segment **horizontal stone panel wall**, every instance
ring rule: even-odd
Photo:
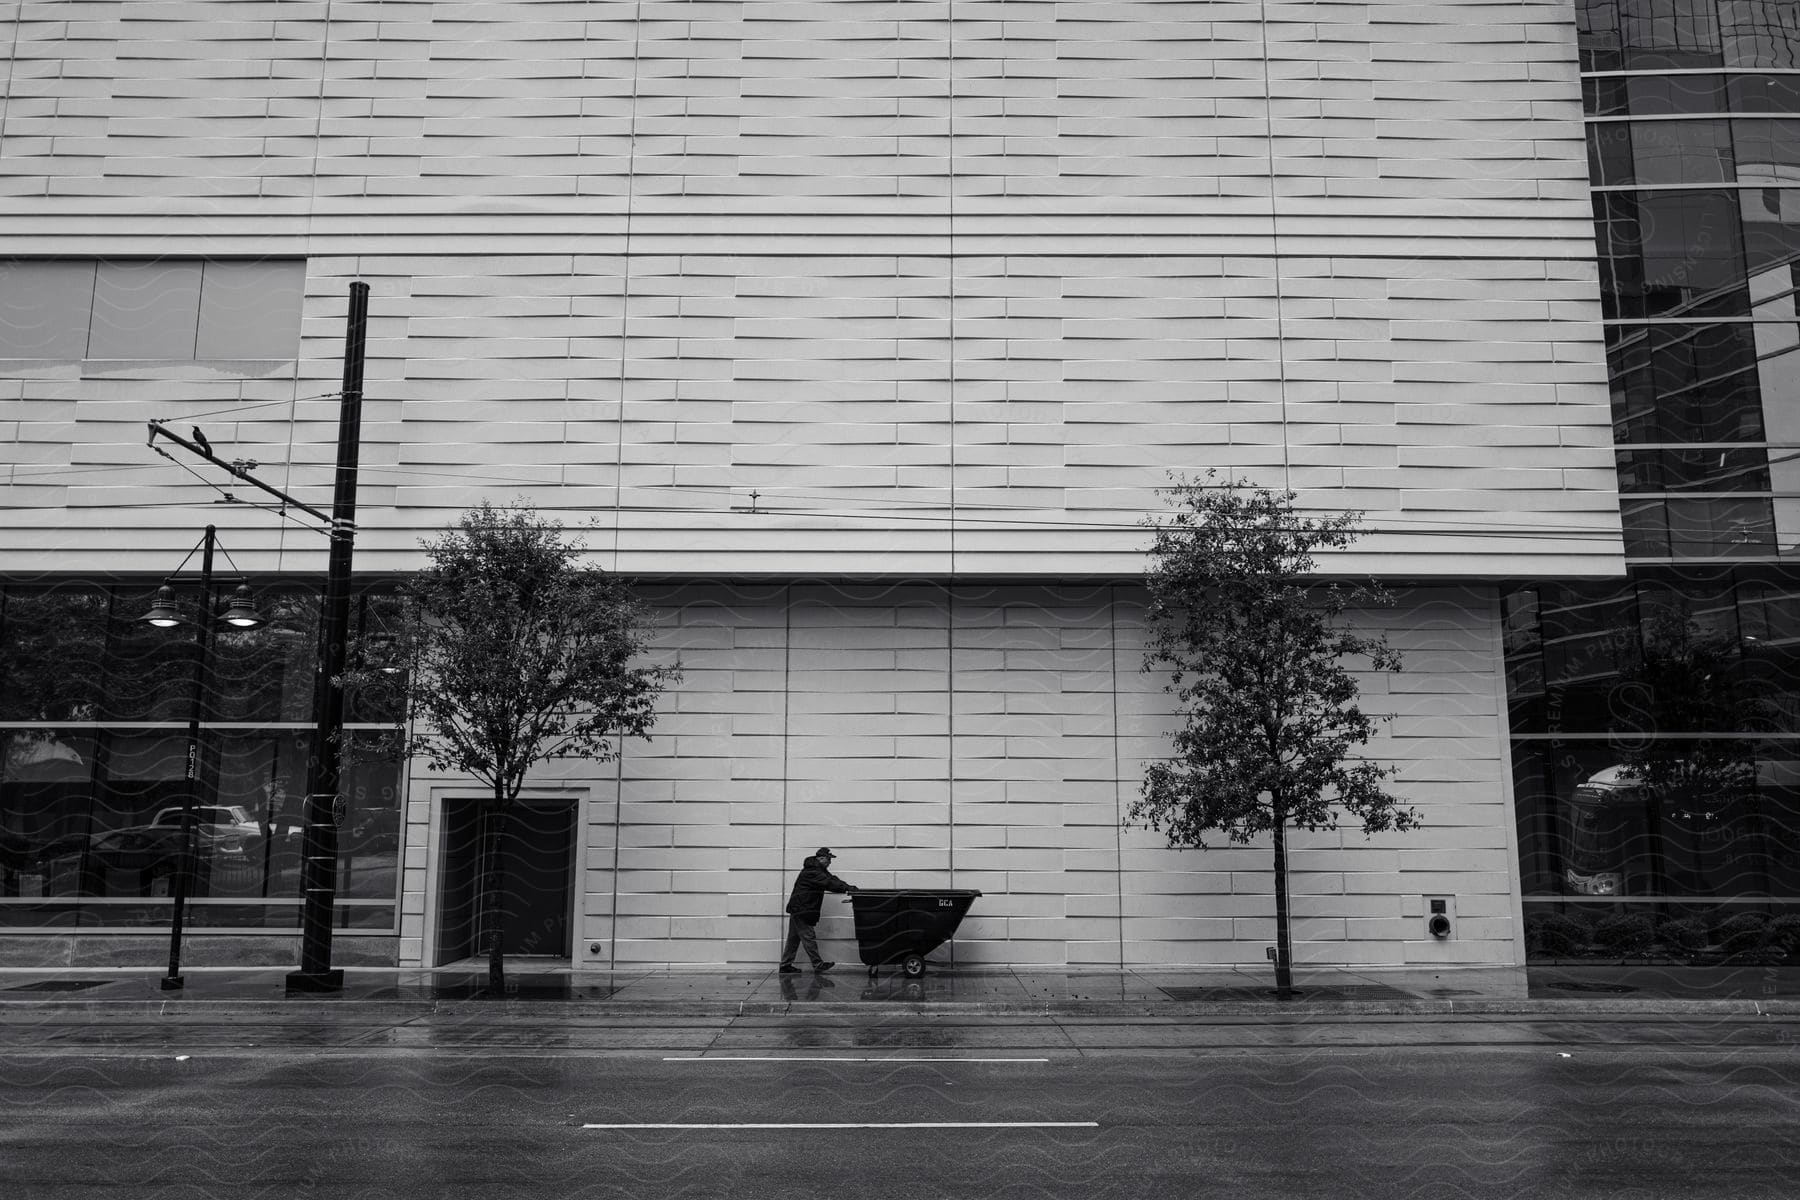
[[[577,521],[598,517],[609,563],[654,574],[1122,575],[1139,566],[1136,523],[1170,470],[1218,469],[1297,489],[1307,506],[1372,514],[1354,569],[1422,577],[1612,573],[1619,567],[1618,522],[1571,13],[1565,3],[948,3],[524,3],[91,1],[0,7],[10,50],[0,122],[0,256],[305,256],[308,288],[296,358],[274,364],[0,361],[0,553],[15,568],[159,572],[192,541],[172,518],[216,494],[143,446],[145,419],[204,424],[214,444],[318,504],[328,497],[345,287],[355,277],[373,285],[360,565],[383,571],[417,565],[417,539],[481,496],[526,496]],[[323,541],[253,512],[218,514],[246,570],[313,570]]]
[[[662,624],[660,653],[681,659],[686,679],[665,696],[652,742],[631,742],[621,763],[591,769],[565,762],[534,774],[534,786],[578,789],[585,797],[574,961],[592,967],[664,963],[766,965],[778,954],[786,893],[804,857],[823,844],[839,853],[833,870],[858,885],[979,888],[983,893],[944,958],[963,965],[1259,964],[1274,932],[1268,844],[1176,851],[1151,832],[1122,825],[1148,760],[1167,754],[1172,708],[1160,677],[1141,673],[1143,594],[1135,585],[942,584],[929,581],[881,585],[799,583],[733,588],[687,584],[652,593]],[[1359,828],[1294,836],[1292,889],[1298,961],[1373,966],[1520,962],[1495,597],[1490,588],[1407,591],[1394,608],[1359,614],[1358,624],[1384,630],[1407,658],[1403,674],[1363,678],[1366,706],[1392,716],[1370,753],[1399,767],[1393,788],[1425,817],[1421,831],[1365,838]],[[413,779],[403,954],[426,954],[421,919],[432,881],[425,829],[445,781],[419,771]],[[821,928],[828,956],[856,960],[849,905],[829,900]],[[1424,931],[1425,897],[1451,897],[1458,936],[1440,944]]]

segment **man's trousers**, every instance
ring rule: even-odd
[[[779,963],[784,966],[792,965],[798,948],[803,945],[812,964],[817,967],[823,960],[818,948],[814,922],[805,921],[798,915],[790,914],[790,918],[785,946]]]

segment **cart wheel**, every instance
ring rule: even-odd
[[[902,965],[903,973],[909,978],[917,978],[925,974],[925,961],[922,955],[910,954],[904,958]]]

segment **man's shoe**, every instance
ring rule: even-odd
[[[829,971],[835,966],[835,962],[823,961],[814,965],[814,971],[817,973],[823,973]]]
[[[779,973],[785,974],[792,973],[800,973],[801,969],[795,965],[789,964],[783,964],[779,966]]]

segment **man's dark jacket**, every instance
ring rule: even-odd
[[[787,912],[810,924],[817,922],[820,917],[824,892],[846,893],[852,890],[851,885],[833,875],[815,855],[804,859],[803,867],[796,880],[786,908]]]

